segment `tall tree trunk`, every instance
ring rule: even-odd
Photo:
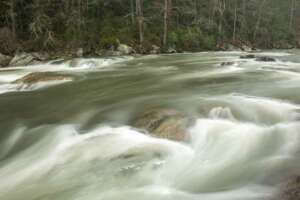
[[[289,26],[289,30],[292,31],[294,19],[295,6],[296,4],[295,0],[291,0],[290,11],[290,17]]]
[[[232,39],[234,43],[236,40],[236,32],[237,18],[237,8],[238,4],[237,0],[235,0],[234,16],[234,20],[233,31],[233,38]]]
[[[260,5],[258,12],[258,18],[256,23],[254,32],[253,36],[254,44],[256,41],[257,33],[260,27],[260,26],[262,15],[263,8],[266,1],[267,0],[263,0],[261,4]]]
[[[163,47],[166,48],[167,48],[168,42],[168,35],[170,20],[171,13],[172,7],[172,0],[165,0],[164,17],[164,28],[163,43]]]
[[[11,0],[10,3],[10,12],[9,10],[10,14],[11,24],[11,28],[14,39],[16,38],[16,20],[15,5],[15,0]]]
[[[130,0],[130,2],[131,14],[130,12],[132,24],[135,24],[135,17],[134,4],[134,0]]]
[[[140,49],[141,53],[143,51],[144,35],[144,25],[143,8],[143,0],[136,0],[137,17],[139,30],[139,37]]]
[[[219,19],[220,17],[218,27],[219,38],[219,42],[223,42],[223,21],[224,13],[226,9],[226,1],[224,0],[219,0],[218,6],[219,14],[219,16],[220,14]]]

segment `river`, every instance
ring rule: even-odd
[[[255,53],[276,58],[277,62],[261,62],[250,59],[239,59],[243,52],[210,52],[113,58],[109,59],[84,59],[64,62],[54,61],[33,66],[0,69],[0,200],[154,200],[251,200],[272,199],[284,177],[300,173],[300,51],[290,51],[270,51]],[[157,138],[130,126],[137,113],[150,108],[173,108],[194,118],[194,123],[189,126],[187,141],[179,142]],[[53,71],[71,74],[77,77],[72,81],[42,83],[26,86],[12,84],[12,82],[29,73],[38,71]],[[233,62],[223,66],[221,62]]]

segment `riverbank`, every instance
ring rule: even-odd
[[[88,51],[83,48],[71,49],[62,51],[42,52],[25,52],[21,51],[10,55],[0,54],[0,67],[11,67],[33,65],[52,60],[67,60],[77,58],[102,58],[133,55],[131,56],[148,55],[168,54],[179,53],[185,53],[185,51],[177,50],[173,48],[163,49],[160,46],[152,45],[150,49],[142,54],[139,54],[137,50],[132,47],[125,44],[120,44],[115,48],[108,50],[103,49],[96,51]],[[260,50],[254,48],[246,45],[241,45],[235,46],[231,44],[224,44],[217,47],[218,51],[241,51],[251,53],[259,52]]]

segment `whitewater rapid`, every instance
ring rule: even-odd
[[[71,71],[77,75],[84,74],[84,78],[65,83],[43,86],[43,90],[34,91],[41,88],[28,88],[26,92],[6,89],[0,97],[0,125],[4,133],[0,138],[0,200],[124,200],[135,199],[140,200],[165,199],[180,200],[250,200],[273,199],[278,191],[278,187],[286,177],[300,173],[300,98],[297,94],[299,79],[282,71],[297,73],[299,63],[292,61],[278,61],[271,63],[261,63],[251,60],[242,62],[238,57],[242,52],[224,53],[207,53],[159,56],[149,56],[107,64],[103,60],[106,70],[100,65],[93,67],[94,59],[75,61],[76,70],[70,67],[71,62],[58,64],[44,64],[53,71]],[[156,137],[143,130],[131,126],[130,120],[138,110],[168,105],[177,109],[192,117],[185,140],[179,142]],[[5,85],[32,71],[46,70],[45,66],[35,66],[32,68],[0,73],[0,80]],[[292,53],[265,52],[266,55],[289,59]],[[219,66],[224,59],[239,62],[231,66]],[[288,66],[282,70],[283,62]]]

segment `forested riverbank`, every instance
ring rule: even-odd
[[[299,47],[299,32],[300,12],[296,12],[300,5],[300,1],[294,0],[283,1],[279,0],[255,0],[251,1],[241,0],[159,0],[152,1],[146,0],[132,0],[128,1],[120,0],[109,1],[105,0],[74,0],[62,1],[52,0],[48,1],[36,0],[2,0],[0,4],[0,53],[11,56],[18,52],[50,52],[56,55],[84,55],[93,56],[114,55],[121,43],[132,47],[129,53],[135,52],[140,53],[151,53],[214,50],[231,50],[238,49],[249,50],[257,48],[267,49],[276,48],[292,48]]]

